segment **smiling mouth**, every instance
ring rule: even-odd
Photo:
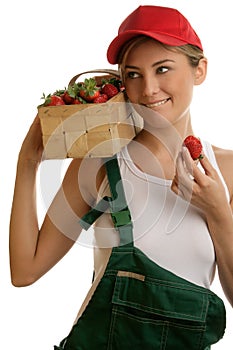
[[[168,98],[154,103],[149,104],[145,104],[146,107],[151,108],[158,107],[167,103],[170,99],[171,98]]]

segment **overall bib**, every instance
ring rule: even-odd
[[[129,210],[125,198],[121,180],[117,158],[113,157],[106,163],[106,167],[111,191],[111,198],[105,197],[87,214],[82,218],[81,223],[84,228],[88,228],[98,216],[110,206],[111,213],[115,228],[119,231],[120,243],[118,247],[114,247],[104,274],[89,303],[81,316],[71,330],[69,335],[54,349],[59,350],[142,350],[205,350],[210,349],[210,345],[215,343],[223,337],[225,329],[225,308],[222,300],[210,290],[192,283],[159,266],[147,257],[144,253],[134,246],[133,239],[133,229]]]

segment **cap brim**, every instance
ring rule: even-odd
[[[117,64],[118,62],[118,56],[121,49],[124,45],[127,42],[134,37],[141,35],[144,35],[152,38],[164,44],[174,46],[179,46],[187,44],[187,42],[183,41],[182,40],[172,36],[160,33],[150,32],[147,31],[131,30],[118,35],[110,44],[107,51],[107,58],[110,64]]]

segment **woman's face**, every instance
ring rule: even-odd
[[[184,54],[170,51],[166,49],[158,43],[152,40],[148,40],[131,49],[125,62],[124,72],[125,86],[128,97],[131,102],[137,105],[144,106],[160,114],[167,120],[173,124],[188,114],[193,92],[193,87],[195,84],[198,68],[194,68],[189,64],[188,59]]]

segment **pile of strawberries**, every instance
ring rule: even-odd
[[[96,79],[92,78],[86,79],[82,82],[75,83],[67,88],[65,88],[62,90],[58,90],[53,93],[46,96],[43,93],[42,99],[45,101],[39,106],[50,106],[69,105],[74,104],[97,103],[103,103],[107,101],[118,93],[123,90],[120,79],[114,78],[103,79],[101,85],[97,85]]]

